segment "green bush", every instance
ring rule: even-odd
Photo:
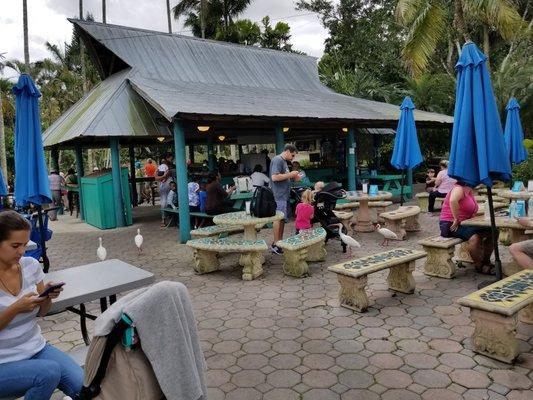
[[[513,177],[513,181],[521,181],[527,186],[528,180],[533,179],[533,148],[529,148],[528,151],[529,156],[527,160],[519,164],[514,166],[512,170]]]

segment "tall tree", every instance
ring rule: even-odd
[[[0,91],[0,166],[1,172],[6,179],[7,177],[7,162],[6,151],[5,130],[4,124],[3,103],[2,98],[3,96],[2,91]],[[0,53],[0,73],[2,73],[5,64],[3,62],[4,58]]]
[[[102,0],[102,21],[105,25],[106,23],[106,0]]]
[[[170,0],[166,0],[167,13],[168,31],[170,33],[172,33],[172,28],[171,15]]]
[[[29,51],[28,30],[28,21],[27,4],[27,0],[23,0],[23,21],[24,53],[24,62],[27,68],[29,67],[30,60],[29,55]]]

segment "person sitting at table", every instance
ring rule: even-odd
[[[40,400],[50,399],[55,390],[59,389],[66,395],[65,399],[76,398],[80,393],[83,382],[83,371],[72,358],[47,342],[41,333],[36,317],[44,317],[51,308],[52,300],[58,297],[62,289],[56,289],[44,297],[39,297],[38,293],[42,293],[54,283],[43,283],[45,276],[38,261],[30,257],[23,257],[30,235],[30,226],[27,220],[14,211],[5,211],[0,214],[0,398],[11,397],[21,397]]]
[[[432,167],[427,170],[426,177],[426,181],[425,190],[428,194],[434,191],[435,183],[436,179],[435,175],[435,171]]]
[[[227,190],[224,190],[220,182],[221,177],[217,170],[208,174],[207,181],[206,213],[212,215],[216,215],[235,211],[232,207],[232,203],[228,197],[237,189],[234,185]]]
[[[515,261],[521,268],[526,269],[533,269],[533,239],[511,244],[509,248],[510,253]],[[523,226],[528,229],[533,229],[533,222],[531,219],[524,217],[518,219],[518,222]]]
[[[254,168],[253,172],[250,176],[251,180],[252,180],[252,184],[254,187],[263,186],[267,186],[270,184],[270,180],[263,172],[263,168],[261,164],[257,164]]]
[[[435,180],[435,187],[433,191],[429,193],[428,204],[428,212],[432,213],[434,212],[435,198],[444,198],[450,191],[454,186],[457,181],[454,179],[448,176],[448,160],[441,160],[439,164],[440,170]]]
[[[472,258],[476,271],[485,274],[493,274],[493,269],[494,265],[490,263],[490,259],[493,249],[493,244],[491,238],[491,227],[464,226],[460,223],[475,216],[478,210],[478,205],[475,199],[473,189],[460,182],[454,185],[445,198],[441,209],[439,225],[442,237],[456,237],[461,239],[467,243],[467,248]]]

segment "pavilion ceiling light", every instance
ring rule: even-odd
[[[161,136],[159,137],[157,137],[157,139],[159,142],[163,142],[165,139],[165,137]]]
[[[342,131],[345,133],[347,133],[349,129],[345,127],[341,129],[343,130]]]
[[[218,138],[220,141],[224,141],[225,140],[225,136],[221,135],[222,136],[218,136]]]
[[[197,126],[198,131],[202,132],[206,132],[209,131],[210,127],[211,126]]]
[[[283,129],[282,129],[284,133],[288,132],[289,131],[289,127],[283,127]]]

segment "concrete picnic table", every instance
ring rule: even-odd
[[[533,192],[524,191],[520,191],[518,192],[507,189],[508,190],[502,190],[498,192],[498,196],[512,200],[525,200],[526,202],[530,199],[528,198],[533,198]]]
[[[49,314],[54,314],[67,310],[80,315],[80,323],[82,335],[85,342],[88,346],[90,342],[87,331],[86,322],[87,317],[93,320],[97,317],[86,312],[85,303],[100,299],[101,312],[106,310],[108,296],[110,304],[115,303],[117,294],[142,287],[152,283],[156,280],[153,274],[117,259],[112,259],[104,261],[47,273],[44,282],[65,282],[64,290],[58,298],[53,300]]]
[[[528,239],[528,235],[525,235],[525,231],[530,229],[518,223],[516,219],[507,217],[503,217],[495,216],[496,227],[498,228],[509,229],[511,232],[511,243],[516,243]],[[490,219],[485,220],[484,216],[478,216],[461,222],[461,225],[467,226],[490,227],[491,225]]]
[[[234,212],[217,215],[213,218],[213,222],[218,225],[232,225],[243,226],[244,230],[244,240],[256,240],[257,236],[256,225],[259,225],[281,220],[284,216],[283,212],[277,211],[275,216],[269,217],[259,218],[248,214],[244,211],[237,211],[239,212]]]
[[[371,223],[370,212],[368,204],[371,201],[380,201],[392,198],[392,193],[385,191],[380,191],[375,195],[363,194],[362,191],[351,191],[347,193],[346,198],[351,201],[355,201],[359,202],[359,208],[357,213],[355,231],[360,232],[373,232],[374,229]]]

